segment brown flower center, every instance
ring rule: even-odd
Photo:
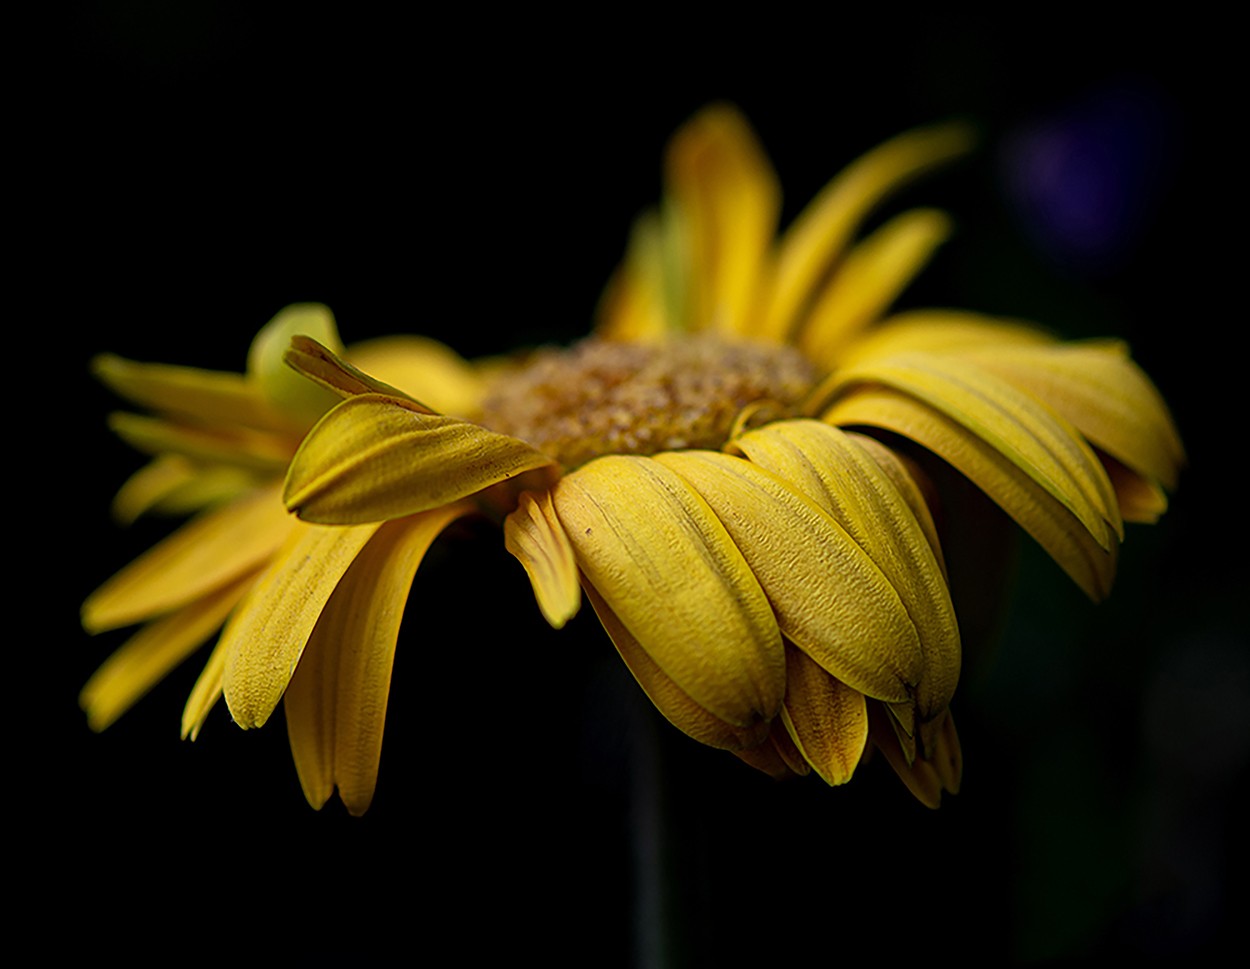
[[[770,416],[790,416],[818,377],[811,364],[793,348],[747,343],[730,343],[708,336],[697,336],[655,345],[616,343],[591,338],[567,350],[541,350],[523,366],[499,379],[483,404],[480,423],[530,443],[571,469],[604,454],[652,454],[662,451],[695,448],[719,449],[728,439],[737,417],[749,405],[764,405]]]

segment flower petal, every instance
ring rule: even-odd
[[[171,422],[158,418],[117,411],[109,416],[109,428],[134,448],[150,455],[176,454],[201,463],[218,464],[260,472],[273,476],[280,474],[291,458],[293,442],[290,436],[242,428],[206,428]]]
[[[284,354],[283,361],[291,368],[340,399],[366,394],[379,394],[403,399],[421,413],[434,414],[434,410],[411,397],[406,393],[364,372],[312,338],[296,334]]]
[[[828,674],[802,651],[792,646],[787,648],[787,690],[781,716],[788,733],[803,757],[828,784],[836,786],[849,781],[863,754],[868,738],[868,715],[864,696]]]
[[[708,746],[736,751],[757,746],[766,740],[770,730],[768,721],[758,720],[744,727],[726,722],[696,702],[669,677],[651,657],[593,586],[588,582],[584,590],[596,613],[623,660],[652,703],[672,724],[692,738]]]
[[[285,498],[288,506],[306,521],[339,524],[352,524],[396,518],[445,505],[532,469],[555,465],[555,461],[522,441],[455,418],[426,414],[404,399],[368,394],[342,401],[313,428],[296,455],[287,475]]]
[[[253,575],[247,575],[162,618],[144,626],[105,661],[84,686],[79,695],[79,703],[86,713],[91,730],[102,731],[113,723],[172,670],[186,659],[222,625],[253,579]]]
[[[784,342],[804,304],[810,299],[815,286],[845,249],[867,215],[886,198],[932,168],[958,157],[970,150],[975,136],[967,125],[952,123],[917,129],[895,137],[854,162],[828,183],[782,237],[777,255],[776,284],[758,337]]]
[[[712,452],[692,451],[658,454],[654,460],[679,473],[712,508],[739,549],[775,611],[781,631],[825,669],[862,693],[893,702],[909,701],[923,674],[924,658],[915,628],[894,588],[867,555],[827,513],[784,480],[740,458]]]
[[[196,740],[211,711],[223,694],[223,680],[227,651],[223,646],[223,638],[219,637],[185,704],[181,721],[181,739]]]
[[[334,352],[342,352],[342,346],[333,315],[323,304],[306,303],[287,306],[276,315],[258,332],[249,349],[247,364],[247,379],[257,392],[301,430],[310,426],[336,402],[336,397],[292,370],[285,364],[284,357],[292,338],[298,335],[311,337]]]
[[[725,334],[744,335],[755,321],[762,267],[776,231],[781,195],[774,171],[746,121],[737,110],[727,105],[718,105],[701,111],[674,136],[667,154],[668,193],[686,225],[688,245],[686,276],[690,284],[688,314],[689,330],[712,328]]]
[[[676,247],[667,243],[673,233],[666,234],[659,213],[649,212],[638,218],[633,228],[624,261],[616,271],[606,287],[596,312],[595,334],[605,339],[628,342],[653,342],[663,338],[678,322],[669,277],[676,274],[667,271]]]
[[[736,546],[708,505],[676,474],[649,458],[612,456],[594,460],[561,480],[553,490],[554,506],[587,580],[655,663],[692,701],[726,723],[748,728],[760,720],[770,720],[779,709],[784,689],[784,655],[777,625],[767,599]]]
[[[816,503],[841,525],[885,576],[901,600],[915,628],[924,656],[924,672],[915,692],[921,722],[932,720],[944,711],[954,693],[960,670],[960,641],[956,617],[945,578],[929,542],[902,496],[867,451],[839,429],[814,421],[784,421],[751,431],[734,441],[753,463],[778,475]]]
[[[897,216],[854,247],[817,297],[798,334],[798,344],[810,359],[828,365],[871,324],[879,318],[924,267],[951,232],[951,221],[945,213],[929,209],[915,209]]]
[[[114,497],[112,508],[115,519],[122,524],[131,524],[145,512],[156,506],[168,495],[194,479],[197,474],[197,468],[191,461],[180,455],[160,455],[132,475],[122,486]]]
[[[485,380],[475,367],[444,344],[428,338],[416,336],[392,336],[354,344],[347,349],[346,357],[349,362],[374,377],[417,397],[439,413],[466,416],[476,412],[485,390]]]
[[[395,648],[405,605],[416,571],[431,543],[452,521],[474,510],[470,504],[462,503],[383,524],[359,552],[324,607],[284,696],[284,707],[292,753],[308,803],[319,810],[336,786],[350,814],[361,816],[371,803],[376,785]]]
[[[326,602],[360,550],[379,527],[375,524],[336,528],[297,524],[290,538],[237,609],[222,634],[221,647],[226,650],[223,689],[233,719],[245,730],[265,724],[284,692]]]
[[[958,794],[962,773],[962,751],[949,710],[938,725],[934,750],[929,757],[909,760],[902,750],[886,713],[876,704],[869,704],[869,713],[871,738],[875,746],[882,751],[891,767],[916,798],[930,809],[939,809],[943,791],[953,794]]]
[[[982,349],[998,350],[1010,346],[1046,345],[1054,342],[1053,338],[1034,324],[961,310],[937,309],[916,309],[894,315],[880,322],[841,354],[839,364],[844,369],[867,362],[907,353],[924,352],[962,353]]]
[[[558,629],[576,614],[580,605],[580,586],[577,566],[572,546],[558,518],[549,491],[538,494],[523,492],[520,496],[517,509],[504,520],[505,548],[519,560],[527,572],[540,610],[551,626]]]
[[[82,624],[92,633],[141,621],[184,606],[260,567],[282,543],[296,522],[284,511],[275,487],[267,487],[224,507],[192,520],[111,578],[87,599],[82,608]]]
[[[925,403],[888,388],[867,386],[858,388],[835,403],[824,419],[839,426],[876,426],[910,438],[941,457],[975,483],[1034,538],[1094,601],[1102,600],[1109,591],[1115,573],[1117,544],[1105,540],[1101,543],[1073,513],[1070,507],[1056,499],[1027,473],[981,437]]]
[[[1121,514],[1125,520],[1138,523],[1155,523],[1168,508],[1168,496],[1154,480],[1128,468],[1108,455],[1100,454],[1101,459],[1114,488]]]

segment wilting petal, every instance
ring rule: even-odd
[[[829,785],[838,785],[849,781],[862,756],[868,737],[868,715],[864,696],[828,674],[799,649],[788,645],[786,653],[787,667],[787,689],[782,711],[782,720],[798,751]]]
[[[587,580],[664,674],[698,705],[735,727],[747,727],[776,715],[784,689],[784,656],[778,628],[767,599],[740,552],[710,508],[680,477],[651,459],[609,455],[591,462],[562,479],[553,490],[554,506]]]
[[[435,410],[416,400],[406,393],[364,372],[312,338],[297,335],[293,337],[282,359],[291,368],[340,399],[366,394],[376,394],[403,399],[416,410],[422,413],[435,414]]]
[[[929,721],[944,711],[954,693],[960,669],[960,643],[957,622],[946,581],[929,542],[901,495],[869,454],[841,430],[815,421],[784,421],[751,431],[734,441],[750,460],[782,478],[829,513],[879,568],[898,595],[915,627],[924,655],[924,673],[915,693],[921,721]]]
[[[87,599],[82,610],[82,622],[91,633],[126,625],[165,613],[195,601],[261,566],[282,543],[296,522],[284,510],[273,485],[191,521],[114,576]]]
[[[947,712],[937,727],[933,752],[926,758],[917,757],[911,761],[904,755],[894,731],[888,721],[888,715],[876,704],[868,704],[872,743],[880,749],[895,772],[916,798],[929,808],[938,809],[943,791],[953,794],[958,794],[962,772],[962,753],[952,716]]]
[[[822,190],[782,237],[777,256],[776,285],[758,337],[782,342],[787,338],[799,312],[830,265],[838,259],[868,214],[890,195],[930,169],[966,153],[972,147],[973,133],[966,125],[948,124],[913,130],[888,141],[848,166]]]
[[[471,505],[459,504],[383,524],[359,552],[323,609],[285,694],[284,706],[293,756],[306,797],[313,808],[321,808],[336,786],[350,814],[361,816],[371,803],[376,785],[395,648],[404,607],[416,571],[429,546],[448,524],[473,510]]]
[[[1126,346],[1117,340],[1029,347],[1003,347],[972,354],[978,365],[1000,376],[1039,399],[1070,422],[1095,446],[1131,469],[1161,482],[1166,488],[1175,488],[1178,469],[1185,463],[1185,452],[1165,402],[1146,376],[1129,357]]]
[[[714,452],[690,451],[658,454],[654,460],[680,474],[716,513],[767,595],[783,633],[825,669],[859,691],[892,702],[910,701],[924,670],[924,658],[915,628],[895,589],[868,556],[826,512],[784,480],[740,458]]]
[[[1109,591],[1115,571],[1117,543],[1100,543],[1071,511],[996,448],[970,430],[926,404],[886,387],[863,387],[838,401],[824,416],[828,422],[842,426],[862,425],[882,428],[906,436],[943,458],[976,484],[1033,537],[1092,599],[1101,600]]]
[[[397,518],[445,505],[530,470],[556,463],[524,442],[459,419],[428,414],[404,399],[368,394],[342,401],[313,428],[300,448],[288,472],[285,495],[287,505],[305,520],[333,524],[352,524]]]
[[[335,396],[290,369],[284,362],[285,353],[293,337],[302,335],[313,339],[337,353],[342,353],[342,345],[332,313],[323,304],[292,304],[284,308],[260,330],[249,348],[247,364],[247,379],[259,394],[293,422],[301,430],[310,426],[338,401]]]
[[[100,732],[113,723],[167,674],[187,658],[217,630],[245,592],[254,576],[248,575],[162,618],[146,625],[108,658],[92,676],[79,694],[79,703],[87,714],[89,726]]]
[[[968,361],[935,354],[919,354],[897,357],[843,371],[842,387],[860,383],[881,383],[917,399],[954,420],[987,442],[1074,514],[1102,547],[1109,550],[1124,533],[1112,487],[1102,466],[1076,429],[1035,399]]]
[[[346,528],[297,525],[294,533],[242,602],[223,631],[221,645],[227,651],[223,687],[228,707],[235,721],[245,729],[263,726],[282,696],[326,602],[357,554],[378,528],[377,523]]]
[[[760,719],[745,727],[736,726],[721,719],[696,702],[663,671],[629,631],[591,584],[586,583],[586,595],[625,663],[650,700],[672,724],[694,739],[709,746],[736,751],[758,745],[768,737],[769,723]]]
[[[205,464],[220,464],[265,473],[271,476],[280,475],[291,457],[292,441],[290,436],[243,428],[211,429],[170,422],[157,418],[117,411],[109,416],[110,429],[137,450],[153,455],[176,454]]]
[[[656,341],[664,337],[677,322],[677,314],[672,302],[672,293],[667,281],[671,274],[666,271],[674,247],[666,244],[666,236],[659,214],[652,212],[639,217],[633,229],[624,262],[614,275],[605,290],[596,312],[596,334],[605,339],[630,342]]]
[[[376,339],[352,345],[346,352],[347,360],[363,371],[421,400],[440,413],[465,416],[476,412],[484,392],[485,381],[477,369],[444,344],[428,338],[413,336],[395,336]]]
[[[240,426],[288,433],[292,428],[291,422],[267,402],[264,398],[242,375],[167,365],[138,363],[106,353],[92,359],[92,370],[97,377],[115,392],[133,402],[168,416],[221,426]]]
[[[667,153],[668,194],[686,226],[688,249],[687,277],[690,285],[688,317],[689,329],[713,329],[726,334],[743,335],[754,322],[761,268],[775,233],[780,205],[780,190],[774,171],[745,119],[732,106],[720,105],[702,111],[676,134]]]
[[[538,494],[525,492],[520,495],[517,509],[506,517],[504,525],[505,547],[525,567],[541,612],[553,628],[561,628],[578,610],[580,603],[580,586],[577,566],[572,546],[557,516],[549,491]]]
[[[810,359],[831,366],[843,349],[855,340],[868,326],[879,318],[924,267],[937,249],[949,236],[951,229],[950,217],[936,210],[919,209],[906,212],[894,218],[852,249],[816,299],[798,334],[798,344]]]

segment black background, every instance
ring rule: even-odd
[[[72,8],[34,47],[18,100],[17,289],[34,289],[18,323],[20,477],[14,514],[28,567],[12,605],[23,686],[10,745],[20,753],[9,799],[32,927],[53,912],[66,935],[45,944],[154,958],[284,952],[306,960],[537,956],[551,965],[654,965],[638,917],[649,871],[658,874],[673,964],[725,965],[800,957],[973,955],[1017,963],[1116,953],[1186,957],[1216,954],[1228,940],[1242,877],[1250,683],[1237,500],[1233,354],[1242,316],[1229,302],[1222,227],[1240,193],[1227,161],[1229,76],[1210,34],[1062,19],[1014,25],[954,16],[804,17],[769,11],[767,22],[677,29],[670,14],[433,16],[420,21],[199,2],[176,6],[108,2]],[[197,744],[178,741],[178,716],[199,664],[188,663],[103,736],[86,730],[75,693],[123,635],[87,636],[77,627],[77,605],[100,582],[169,529],[158,521],[120,530],[107,517],[112,490],[141,462],[104,428],[113,400],[86,375],[93,353],[240,370],[253,332],[290,301],[329,303],[347,342],[401,330],[435,335],[469,357],[583,334],[635,215],[658,198],[664,141],[698,107],[721,98],[742,106],[781,173],[788,219],[849,159],[910,125],[956,116],[973,119],[984,135],[977,157],[908,193],[906,200],[949,207],[959,230],[907,299],[1035,318],[1070,336],[1124,335],[1174,407],[1193,465],[1159,528],[1130,527],[1112,600],[1094,608],[1035,549],[1023,548],[1009,624],[994,663],[967,671],[954,705],[966,754],[965,790],[934,813],[917,806],[879,761],[836,791],[813,779],[781,786],[679,735],[646,705],[588,610],[560,634],[547,629],[497,531],[477,526],[436,547],[419,574],[400,639],[378,797],[364,820],[303,803],[280,722],[245,735],[218,708]],[[1038,246],[1011,192],[1011,147],[1054,124],[1114,134],[1129,115],[1140,140],[1099,139],[1130,185],[1123,234],[1097,259]]]

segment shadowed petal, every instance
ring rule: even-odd
[[[283,356],[284,362],[292,369],[341,399],[366,394],[376,394],[403,399],[418,412],[432,414],[437,412],[404,392],[370,375],[310,337],[295,335]]]
[[[578,610],[580,603],[580,589],[578,571],[572,546],[558,518],[549,491],[538,494],[525,492],[520,496],[517,509],[506,517],[504,525],[505,548],[525,567],[541,612],[553,628],[561,628]]]
[[[368,394],[347,399],[324,416],[308,435],[288,470],[285,494],[286,504],[304,520],[332,524],[353,524],[397,518],[445,505],[532,469],[556,464],[553,460],[522,441],[455,418],[423,413],[419,406],[399,398]]]
[[[768,602],[740,552],[708,505],[676,474],[649,458],[614,456],[596,459],[562,479],[553,490],[554,506],[587,580],[664,674],[701,707],[735,727],[747,727],[776,715],[784,689],[784,656],[780,636]]]
[[[314,339],[334,352],[343,352],[333,315],[325,305],[306,303],[286,306],[260,330],[249,348],[247,364],[247,379],[260,395],[286,416],[300,431],[308,427],[337,402],[334,395],[290,369],[284,362],[285,353],[293,337],[300,335]]]

